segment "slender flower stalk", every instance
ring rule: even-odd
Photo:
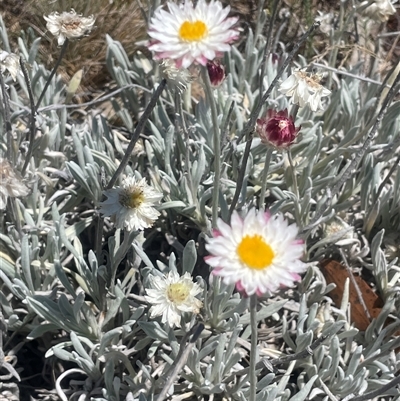
[[[154,108],[161,94],[165,87],[167,82],[165,78],[161,80],[161,81],[156,90],[155,90],[151,99],[139,120],[130,142],[120,163],[116,171],[107,185],[107,189],[111,189],[115,184],[118,178],[125,169],[130,159],[131,155],[143,129],[145,124]]]
[[[271,158],[272,158],[273,148],[268,148],[266,152],[264,166],[262,176],[262,181],[260,193],[259,204],[259,209],[263,209],[264,207],[265,196],[267,185],[267,180],[269,169]]]
[[[50,84],[57,70],[60,65],[63,58],[67,49],[68,43],[68,39],[67,37],[63,43],[59,56],[56,63],[51,72],[49,78],[48,78],[36,104],[35,109],[36,110],[38,109]]]
[[[4,117],[5,127],[7,139],[7,158],[13,165],[15,161],[13,150],[13,139],[12,134],[11,115],[10,108],[9,99],[4,80],[2,73],[0,73],[0,86],[1,88],[4,107]]]
[[[295,168],[292,156],[291,151],[290,149],[287,149],[287,153],[291,172],[292,176],[293,191],[296,198],[296,200],[294,203],[294,208],[296,220],[296,224],[300,225],[300,219],[301,215],[300,210],[300,196],[298,188],[296,169]]]
[[[21,56],[20,61],[20,65],[28,91],[29,98],[31,111],[30,116],[29,139],[29,144],[23,167],[21,171],[22,176],[24,176],[33,152],[34,145],[34,141],[36,130],[35,124],[36,120],[36,110],[34,100],[31,83],[29,77],[28,72],[24,63],[24,62]]]
[[[250,295],[250,314],[251,336],[250,363],[249,369],[250,381],[250,394],[249,401],[256,401],[257,377],[256,370],[256,366],[259,358],[258,347],[258,340],[257,317],[257,294]]]
[[[216,103],[214,97],[209,75],[206,68],[202,68],[202,76],[204,84],[206,94],[207,98],[210,103],[212,123],[213,125],[213,140],[214,162],[214,177],[212,199],[212,226],[216,227],[217,223],[219,207],[219,194],[220,188],[221,168],[220,157],[221,153],[220,132]]]

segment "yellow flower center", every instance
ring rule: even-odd
[[[129,192],[124,192],[120,194],[119,200],[122,206],[127,207],[125,208],[135,209],[139,208],[141,205],[145,200],[145,198],[142,190],[138,189],[133,190],[135,191]]]
[[[187,298],[190,292],[188,286],[183,283],[173,283],[175,284],[170,284],[167,290],[167,296],[170,301],[176,304],[180,304],[184,302]]]
[[[179,37],[183,40],[191,42],[201,40],[207,33],[207,27],[205,23],[202,21],[198,20],[194,22],[186,21],[182,24],[179,30]]]
[[[246,264],[249,268],[257,270],[261,270],[270,266],[274,258],[275,254],[270,245],[265,242],[263,238],[259,235],[252,236],[245,236],[237,248],[237,253],[242,263]]]

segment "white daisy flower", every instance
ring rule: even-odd
[[[0,50],[0,70],[3,74],[6,70],[10,74],[13,80],[16,81],[17,76],[20,70],[19,58],[16,54],[12,53],[8,53],[7,51]]]
[[[304,246],[301,240],[296,239],[298,229],[295,224],[289,225],[281,214],[272,216],[267,212],[251,209],[243,220],[235,211],[231,219],[231,225],[226,224],[220,218],[217,223],[218,229],[214,231],[212,238],[207,238],[206,248],[211,255],[206,258],[206,263],[214,268],[213,274],[222,277],[225,284],[235,284],[238,291],[251,295],[255,294],[260,295],[278,290],[282,286],[292,286],[293,282],[300,280],[299,273],[303,273],[308,266],[300,260],[304,251]]]
[[[54,12],[47,16],[44,16],[44,18],[47,22],[46,27],[54,36],[58,38],[58,44],[60,47],[64,43],[66,38],[71,39],[75,39],[80,38],[92,30],[95,22],[95,19],[93,15],[89,17],[82,17],[82,15],[77,14],[73,8],[70,12],[64,12],[60,14],[56,12]]]
[[[162,323],[166,323],[171,327],[175,326],[180,327],[181,316],[183,312],[189,312],[194,314],[198,314],[202,306],[202,302],[195,297],[203,291],[199,285],[193,282],[190,273],[185,273],[181,278],[177,272],[170,271],[166,277],[150,276],[149,278],[152,289],[146,289],[147,296],[145,296],[146,300],[152,305],[150,309],[150,317],[162,316]]]
[[[321,77],[315,74],[311,75],[299,70],[295,70],[285,81],[280,84],[279,91],[289,97],[291,97],[291,101],[303,108],[307,103],[313,112],[323,108],[321,98],[331,95],[331,91],[319,84]]]
[[[140,230],[151,227],[161,214],[152,206],[164,196],[162,194],[154,190],[151,186],[147,185],[145,178],[137,182],[136,177],[128,177],[124,179],[121,187],[112,188],[103,192],[108,197],[105,201],[100,203],[101,207],[100,212],[105,216],[115,215],[116,225],[117,228],[125,228],[129,231]]]
[[[169,59],[165,59],[161,64],[162,68],[162,74],[166,79],[169,86],[174,87],[181,93],[186,90],[188,85],[192,80],[192,76],[188,69],[184,68],[178,68],[173,60]]]
[[[390,0],[377,0],[365,9],[363,13],[372,19],[377,21],[384,22],[388,20],[390,16],[396,13],[396,10]],[[365,5],[369,2],[366,1],[362,3],[361,2],[361,6]]]
[[[212,60],[223,52],[230,50],[230,43],[237,39],[239,34],[237,29],[230,29],[239,19],[235,17],[227,18],[231,7],[224,8],[219,1],[212,0],[208,5],[204,0],[199,0],[195,8],[191,0],[185,0],[185,3],[179,6],[171,2],[167,3],[169,13],[160,6],[155,12],[150,24],[148,33],[151,38],[149,49],[155,53],[155,59],[176,59],[177,66],[187,68],[195,62],[205,66],[208,60]]]
[[[0,210],[4,210],[7,205],[7,201],[8,197],[16,197],[27,196],[30,191],[29,189],[23,181],[21,176],[19,172],[14,169],[8,161],[4,159],[0,159]]]

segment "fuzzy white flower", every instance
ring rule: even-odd
[[[287,79],[280,84],[279,91],[289,97],[291,97],[291,101],[295,104],[298,104],[301,108],[308,104],[312,111],[316,111],[323,108],[321,98],[331,95],[331,91],[320,85],[320,76],[316,74],[308,74],[304,71],[296,70]]]
[[[304,246],[301,240],[296,239],[298,229],[295,224],[289,225],[281,214],[272,216],[267,212],[251,209],[243,220],[236,211],[232,215],[230,226],[220,219],[217,223],[218,229],[214,231],[212,238],[207,238],[206,248],[210,254],[205,260],[207,264],[213,267],[213,274],[222,277],[225,284],[235,284],[238,290],[248,295],[259,295],[275,291],[282,286],[292,286],[293,282],[301,280],[299,274],[306,270],[307,265],[300,260],[304,251]]]
[[[204,0],[199,0],[195,8],[191,0],[186,0],[180,7],[172,2],[167,3],[169,12],[160,7],[155,12],[150,24],[148,33],[151,38],[149,49],[155,53],[155,59],[174,59],[179,67],[188,68],[194,61],[205,66],[208,60],[212,60],[223,52],[230,50],[230,43],[238,38],[238,30],[231,28],[237,21],[237,17],[227,18],[231,7],[224,8],[219,1],[212,0],[208,5]]]
[[[199,285],[193,282],[190,273],[185,273],[181,278],[177,272],[170,271],[166,277],[150,276],[149,278],[152,289],[146,289],[147,296],[145,296],[146,300],[151,304],[150,313],[151,318],[162,315],[162,323],[166,323],[171,327],[175,326],[180,327],[181,315],[184,312],[189,312],[195,314],[199,313],[202,303],[196,296],[203,291]]]
[[[384,22],[388,20],[390,16],[396,13],[396,10],[390,0],[377,0],[365,9],[363,13],[372,19],[377,21]],[[367,4],[368,2],[367,0],[361,4],[361,6]]]
[[[20,70],[19,58],[16,54],[12,53],[8,53],[7,51],[0,50],[0,69],[1,73],[8,71],[14,81],[16,81],[17,76]]]
[[[58,38],[58,46],[62,46],[66,39],[75,39],[80,38],[91,31],[95,23],[95,19],[93,15],[89,17],[82,17],[82,15],[77,14],[73,8],[70,12],[64,12],[60,14],[56,12],[52,13],[44,18],[47,22],[46,27],[54,36]]]
[[[14,169],[8,161],[4,159],[0,159],[0,210],[6,209],[7,201],[8,197],[17,197],[26,196],[30,193],[29,189],[22,180],[20,173]]]
[[[161,63],[163,76],[167,79],[167,83],[172,87],[174,87],[181,93],[186,90],[188,85],[192,80],[192,76],[188,69],[184,68],[178,68],[173,60],[169,59],[166,59]]]
[[[135,177],[127,177],[123,182],[121,187],[116,187],[103,192],[108,197],[105,201],[100,203],[101,207],[100,212],[106,216],[115,215],[117,228],[125,228],[129,231],[136,230],[142,230],[151,227],[161,214],[152,206],[162,198],[162,194],[154,190],[151,186],[147,185],[145,178],[137,181]]]

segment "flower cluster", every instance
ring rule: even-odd
[[[288,116],[288,112],[286,108],[285,110],[277,112],[273,110],[268,110],[266,117],[257,120],[256,131],[263,143],[278,148],[284,148],[290,146],[295,139],[301,127],[295,127],[293,118]]]
[[[101,207],[100,211],[103,215],[108,216],[115,215],[116,223],[116,228],[125,228],[129,231],[136,230],[142,230],[151,227],[160,214],[152,205],[161,199],[163,195],[155,190],[147,184],[145,178],[137,181],[135,177],[128,177],[122,182],[122,187],[118,187],[107,190],[103,193],[107,196],[107,200],[101,203]]]
[[[285,81],[280,84],[279,91],[289,97],[293,103],[303,107],[308,104],[312,111],[316,111],[323,108],[321,98],[330,95],[331,91],[322,86],[320,83],[321,76],[314,74],[309,74],[303,71],[295,70]]]
[[[177,272],[170,271],[166,277],[150,276],[150,283],[152,288],[146,290],[146,300],[152,305],[150,309],[150,317],[153,318],[158,316],[162,316],[162,323],[166,323],[171,327],[175,326],[180,327],[181,316],[183,312],[187,312],[195,314],[199,313],[202,303],[196,296],[202,292],[202,288],[197,284],[193,282],[190,273],[185,273],[181,278]]]
[[[152,39],[149,44],[149,49],[155,53],[154,59],[174,59],[179,67],[187,68],[195,62],[205,66],[208,60],[212,60],[223,52],[230,50],[230,43],[238,38],[238,30],[231,27],[238,21],[235,17],[227,18],[231,7],[224,8],[219,1],[212,0],[208,5],[204,0],[199,0],[194,8],[192,0],[185,0],[184,4],[179,6],[171,2],[167,3],[169,13],[161,7],[155,11],[150,24],[148,34]]]
[[[210,254],[205,261],[214,269],[212,274],[221,276],[226,284],[235,284],[237,289],[247,295],[260,295],[278,290],[282,286],[292,286],[293,282],[300,280],[299,274],[306,270],[307,265],[300,260],[304,251],[304,246],[301,240],[296,239],[298,230],[295,224],[289,225],[280,213],[272,216],[267,212],[251,209],[243,220],[238,213],[234,212],[231,219],[231,226],[218,219],[218,229],[214,230],[213,237],[207,239],[206,248]]]
[[[82,17],[82,15],[78,15],[73,9],[69,12],[64,12],[60,14],[56,12],[52,13],[44,18],[47,22],[46,27],[51,32],[53,36],[57,37],[59,46],[63,45],[66,39],[76,39],[80,38],[92,30],[95,22],[94,16],[86,17]]]

